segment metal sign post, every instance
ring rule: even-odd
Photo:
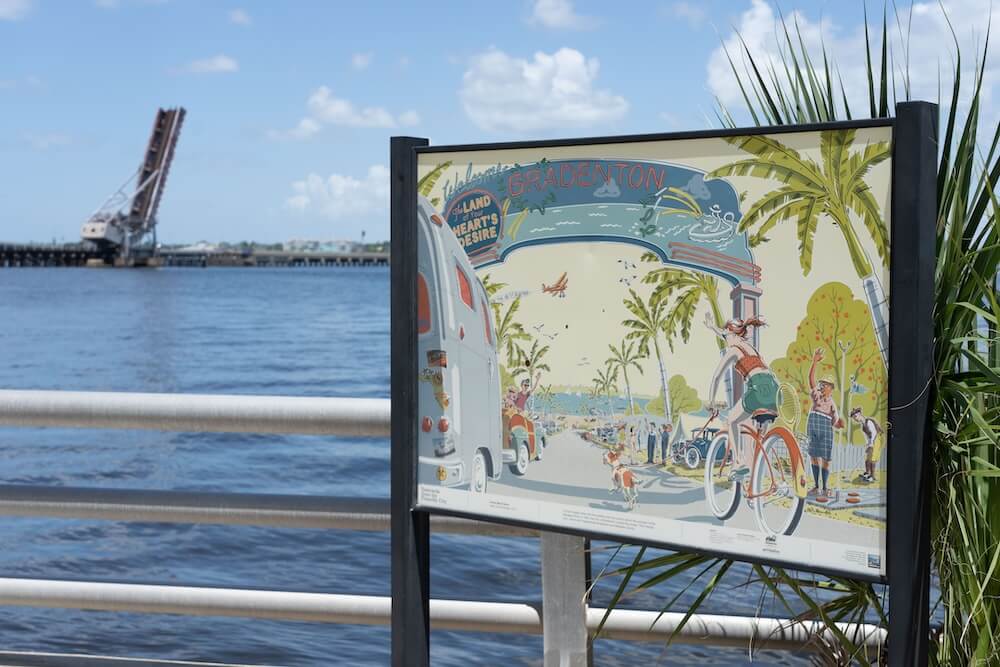
[[[392,666],[397,667],[426,667],[429,663],[429,515],[413,509],[416,485],[417,453],[416,443],[417,405],[415,382],[417,367],[416,342],[416,285],[413,278],[416,272],[416,157],[413,148],[429,144],[425,138],[393,137],[390,144],[391,184],[390,188],[391,228],[391,402],[391,580],[392,602]]]
[[[890,599],[888,654],[892,667],[923,667],[928,664],[930,552],[930,474],[928,401],[933,379],[933,299],[934,291],[938,107],[923,101],[897,104],[894,140],[891,273],[893,280],[890,305],[892,312],[889,340],[890,356],[895,362],[889,367],[889,446],[887,526],[887,569]]]

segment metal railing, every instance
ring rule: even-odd
[[[386,399],[326,398],[0,390],[0,426],[48,426],[114,429],[142,429],[171,431],[318,434],[358,437],[388,437],[390,404]],[[0,515],[85,519],[280,526],[301,528],[388,531],[390,521],[388,500],[265,494],[246,494],[0,485]],[[390,609],[389,597],[96,582],[0,578],[0,605],[13,605],[177,614],[235,616],[335,623],[388,624]],[[833,639],[821,625],[784,619],[695,614],[673,641],[711,645],[803,649],[819,637]],[[431,600],[431,622],[434,629],[537,634],[544,632],[541,605],[449,600]],[[685,614],[615,609],[609,616],[600,635],[604,638],[659,642],[674,633]],[[431,525],[437,531],[472,535],[539,536],[539,531],[497,524],[434,516]],[[871,647],[885,643],[885,630],[869,624],[843,624],[841,630]],[[587,630],[596,630],[606,610],[588,607],[584,618]]]

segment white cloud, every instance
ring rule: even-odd
[[[953,45],[946,19],[937,0],[927,0],[912,4],[912,21],[909,26],[908,51],[911,98],[934,101],[938,100],[938,76],[940,71],[943,94],[947,94],[950,84],[948,74],[953,68]],[[868,98],[864,27],[861,21],[846,29],[825,18],[812,19],[798,10],[784,16],[790,30],[795,31],[796,23],[810,54],[819,53],[824,43],[830,56],[831,65],[836,67],[834,84],[837,91],[842,78],[852,108],[868,110]],[[771,5],[763,0],[752,0],[751,6],[741,14],[736,29],[725,37],[724,44],[745,82],[750,78],[743,72],[745,57],[741,37],[760,66],[772,61],[781,73],[779,44],[784,40],[779,18]],[[964,52],[962,77],[967,82],[972,82],[975,64],[974,49],[982,44],[990,15],[982,0],[943,0],[943,4]],[[737,109],[744,106],[743,98],[723,48],[718,46],[712,54],[707,65],[709,89],[726,105]],[[890,12],[890,42],[898,89],[902,91],[901,76],[907,52],[898,40],[893,18]],[[983,108],[989,111],[994,87],[1000,77],[995,58],[988,62],[984,77]],[[878,59],[881,47],[880,17],[876,17],[877,26],[870,35],[874,57]],[[900,20],[905,32],[910,8],[900,7]],[[1000,3],[993,3],[993,23],[1000,22]],[[821,62],[814,62],[817,77],[825,82]]]
[[[682,0],[683,1],[674,2],[669,9],[669,13],[672,17],[686,21],[692,28],[699,28],[704,22],[707,17],[706,9],[703,6]]]
[[[234,24],[247,26],[251,24],[252,20],[248,13],[244,10],[239,8],[229,11],[229,21]]]
[[[273,138],[307,139],[320,132],[323,126],[330,125],[370,128],[393,128],[401,126],[412,126],[420,123],[420,115],[414,110],[406,110],[397,116],[382,107],[358,107],[348,100],[334,96],[332,90],[326,86],[321,86],[308,97],[307,105],[308,115],[300,120],[294,129],[283,131],[272,131],[269,135]]]
[[[484,129],[496,131],[529,131],[589,126],[620,119],[630,107],[624,97],[609,91],[594,88],[600,66],[597,58],[585,58],[583,54],[573,49],[563,48],[552,54],[536,52],[531,60],[512,57],[492,47],[486,52],[474,57],[464,75],[460,96],[465,112],[475,124]]]
[[[598,21],[592,17],[584,16],[577,14],[573,6],[572,0],[534,0],[528,23],[554,29],[566,29],[581,30],[596,27]]]
[[[325,178],[315,173],[310,173],[305,179],[292,184],[293,195],[286,200],[286,207],[302,213],[315,213],[334,220],[383,213],[388,209],[390,178],[389,169],[383,165],[374,165],[368,168],[367,174],[360,179],[350,175],[332,174]]]
[[[414,126],[420,124],[420,116],[415,110],[408,110],[399,115],[398,118],[399,125],[404,126]]]
[[[367,69],[371,63],[373,57],[372,53],[369,52],[365,53],[354,53],[351,58],[351,67],[359,71]]]
[[[19,20],[25,17],[31,11],[33,3],[32,0],[0,0],[0,20],[13,21]]]
[[[220,54],[212,57],[196,60],[189,63],[182,68],[182,71],[198,74],[219,73],[230,73],[239,71],[239,63],[232,57]]]
[[[63,147],[72,144],[72,138],[67,135],[59,133],[49,133],[40,135],[29,133],[23,137],[33,149],[40,151],[45,151],[54,148]]]

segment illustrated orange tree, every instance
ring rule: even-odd
[[[884,423],[887,404],[886,375],[867,304],[856,298],[848,286],[839,282],[829,282],[817,289],[808,302],[805,316],[797,327],[796,338],[788,347],[784,357],[773,360],[770,365],[780,382],[790,384],[796,391],[800,405],[800,417],[796,427],[803,431],[810,404],[809,372],[814,351],[822,348],[824,357],[817,367],[817,379],[828,376],[836,382],[834,397],[847,425],[847,442],[859,444],[864,440],[861,432],[847,418],[852,407],[860,407],[866,416],[873,416],[879,423]]]

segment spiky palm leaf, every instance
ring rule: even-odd
[[[937,666],[993,664],[1000,653],[1000,337],[1000,300],[996,275],[1000,256],[1000,205],[996,193],[1000,180],[1000,124],[991,129],[987,151],[978,146],[976,129],[981,121],[981,93],[987,46],[982,47],[967,111],[960,111],[962,58],[957,38],[951,100],[943,118],[938,175],[938,228],[935,307],[935,374],[929,388],[933,468],[937,476],[931,510],[933,563],[939,579],[941,626],[931,647],[931,663]],[[740,578],[734,586],[749,586],[768,595],[794,619],[820,621],[833,638],[816,645],[827,664],[871,663],[885,656],[864,647],[862,638],[849,636],[835,624],[873,619],[884,627],[887,621],[883,588],[841,577],[828,578],[754,565],[752,579]],[[780,58],[783,70],[770,66],[762,69],[746,47],[746,72],[740,72],[727,49],[726,54],[755,125],[776,125],[853,118],[842,81],[835,91],[825,48],[822,52],[824,75],[818,79],[801,39],[795,47],[788,25],[781,19],[787,45]],[[644,591],[683,576],[682,593],[704,581],[701,592],[686,610],[685,622],[712,592],[726,586],[726,571],[733,561],[694,554],[674,554],[648,559],[641,548],[632,564],[617,571],[623,577],[608,606],[609,612],[627,594],[635,574],[649,574],[639,585]],[[865,216],[872,206],[862,185],[866,171],[889,156],[888,147],[872,143],[842,161],[838,176],[840,191],[852,194],[843,201],[862,221],[877,249],[883,245],[881,234]],[[876,119],[890,116],[890,95],[887,18],[883,13],[881,53],[872,49],[867,12],[864,20],[868,86],[868,115]],[[724,126],[734,127],[733,116],[719,103],[718,117]],[[908,98],[908,73],[903,71],[901,98]],[[793,218],[807,221],[813,218],[802,210]],[[678,601],[678,595],[663,605],[665,611]],[[804,226],[802,238],[811,235],[806,222]]]

